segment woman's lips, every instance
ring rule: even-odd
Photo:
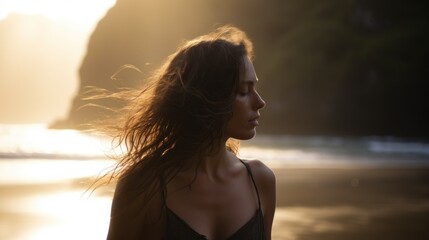
[[[252,118],[254,119],[249,120],[250,125],[255,126],[259,126],[258,118],[260,118],[258,117],[256,118]]]

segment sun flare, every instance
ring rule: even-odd
[[[102,17],[106,10],[115,4],[115,0],[75,0],[71,1],[63,0],[0,0],[0,20],[6,18],[9,14],[14,13],[29,15],[42,15],[54,21],[62,21],[83,24],[91,24]]]

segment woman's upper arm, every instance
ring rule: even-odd
[[[144,219],[135,211],[136,205],[135,200],[132,200],[131,194],[125,181],[120,180],[116,187],[114,196],[112,202],[109,229],[107,238],[108,240],[123,239],[136,239],[140,235],[139,230],[136,226],[136,222],[140,222],[139,219]]]
[[[253,161],[249,161],[249,166],[250,165],[260,194],[262,210],[264,215],[264,225],[266,233],[266,239],[271,239],[271,233],[274,216],[276,205],[276,180],[273,171],[260,161],[256,160],[251,160]]]
[[[161,239],[162,235],[161,228],[162,221],[153,221],[155,215],[158,220],[161,220],[160,216],[161,213],[153,201],[144,206],[141,196],[137,195],[132,191],[130,191],[130,186],[132,184],[125,181],[119,181],[116,187],[115,193],[112,202],[109,229],[107,238],[108,240],[125,239]]]

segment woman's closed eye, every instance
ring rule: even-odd
[[[238,94],[240,96],[245,96],[250,92],[248,91],[239,91]]]
[[[250,91],[249,87],[246,83],[246,85],[244,85],[238,88],[237,94],[240,96],[246,96]]]

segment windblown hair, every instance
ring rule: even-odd
[[[223,26],[213,32],[186,42],[173,54],[169,57],[163,66],[152,74],[146,87],[137,94],[129,94],[128,113],[124,116],[117,138],[119,144],[125,146],[125,153],[121,155],[118,163],[112,175],[113,179],[131,178],[138,181],[135,185],[148,201],[157,191],[165,190],[166,184],[179,172],[190,167],[198,166],[198,159],[210,152],[217,149],[220,145],[228,119],[232,116],[232,103],[237,91],[244,56],[253,57],[252,44],[243,31],[231,26]],[[236,153],[238,147],[228,140],[227,146],[230,151]]]

